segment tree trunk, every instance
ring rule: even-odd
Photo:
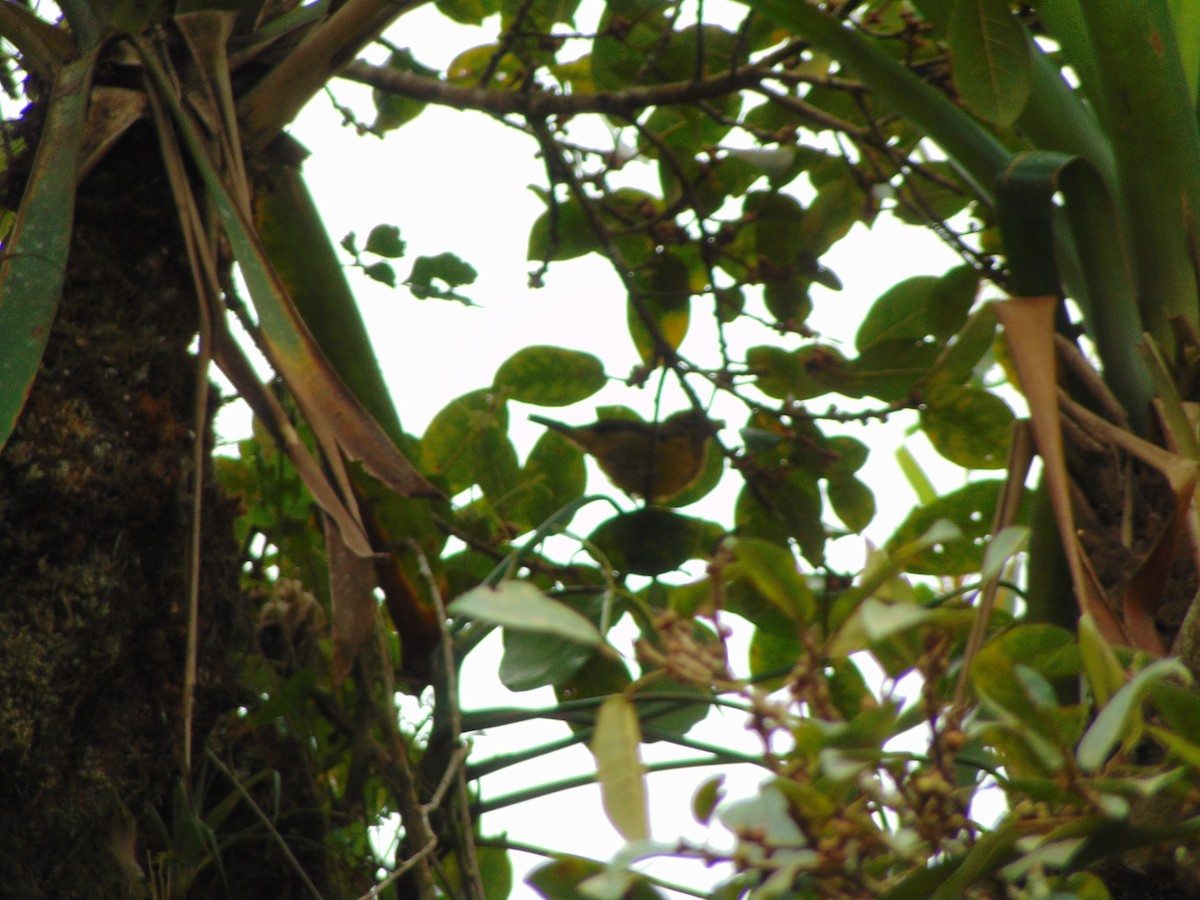
[[[148,125],[132,130],[86,180],[80,191],[66,285],[40,373],[13,437],[0,455],[0,837],[0,896],[19,898],[148,896],[144,876],[172,874],[172,896],[202,896],[211,881],[214,896],[310,896],[265,829],[223,855],[219,867],[204,852],[189,860],[178,816],[189,793],[197,815],[235,789],[209,769],[206,784],[182,782],[183,686],[187,624],[196,358],[188,351],[196,333],[197,305],[153,131]],[[239,590],[238,554],[232,528],[236,508],[205,475],[203,500],[198,680],[193,728],[193,758],[201,769],[206,739],[222,713],[238,707],[237,667],[252,639],[251,615]],[[4,205],[16,208],[29,155],[10,163]],[[278,741],[270,763],[290,786],[297,756]],[[305,826],[319,851],[323,829],[319,816]],[[319,808],[309,791],[292,791],[304,809]],[[262,766],[262,742],[254,753],[227,756]],[[319,885],[320,858],[300,862]],[[239,872],[235,861],[242,850],[249,869]]]

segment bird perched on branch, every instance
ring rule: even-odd
[[[711,420],[700,411],[687,410],[673,414],[659,423],[620,419],[602,419],[590,425],[575,427],[537,415],[531,415],[530,419],[563,435],[582,450],[595,458],[601,469],[615,486],[629,494],[653,501],[665,501],[677,496],[696,482],[704,469],[710,441],[725,423]]]

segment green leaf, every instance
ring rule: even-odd
[[[847,475],[828,479],[826,489],[827,494],[834,512],[850,531],[860,534],[874,518],[876,511],[876,503],[874,494],[869,487],[853,475]]]
[[[483,900],[506,900],[510,897],[513,883],[513,870],[508,851],[502,847],[484,845],[473,848],[473,863],[483,888]],[[447,879],[450,896],[466,896],[458,854],[450,853],[439,862]]]
[[[560,509],[583,496],[586,486],[587,474],[582,452],[562,436],[548,430],[536,442],[527,459],[521,474],[522,490],[515,513],[523,517],[525,524],[534,527],[546,521]]]
[[[608,818],[627,841],[643,840],[648,837],[648,811],[643,768],[639,751],[641,737],[636,708],[623,694],[613,694],[602,703],[597,716],[594,734],[589,746],[597,762],[597,780],[600,786],[602,803]]]
[[[1001,126],[1012,125],[1024,107],[1030,94],[1032,65],[1026,35],[1006,0],[955,0],[947,28],[947,37],[956,88],[968,108],[983,119]]]
[[[958,537],[938,543],[916,555],[908,564],[907,569],[915,574],[950,576],[965,575],[980,570],[1002,481],[992,479],[973,482],[926,505],[913,510],[885,544],[885,549],[891,552],[916,539],[938,520],[948,520],[961,531]]]
[[[388,258],[400,258],[405,254],[406,244],[400,237],[400,229],[394,225],[381,224],[372,228],[365,244],[364,251]]]
[[[530,346],[520,350],[501,364],[496,373],[493,385],[494,389],[519,402],[550,407],[566,406],[587,399],[606,385],[606,378],[603,363],[594,355],[553,346]]]
[[[455,292],[455,288],[474,283],[478,274],[473,267],[452,253],[444,252],[435,256],[421,256],[416,259],[409,277],[405,282],[414,296],[420,299],[431,298],[453,300],[469,305],[473,305],[468,298]],[[440,286],[435,282],[440,282],[444,287]]]
[[[723,800],[725,775],[714,775],[701,784],[694,794],[692,801],[692,810],[694,818],[701,824],[708,824],[717,806]]]
[[[393,266],[388,263],[381,261],[364,267],[363,271],[366,276],[389,287],[395,287],[397,283],[396,275]]]
[[[968,469],[999,469],[1006,465],[1014,415],[1008,404],[995,394],[976,388],[957,386],[948,386],[929,392],[920,414],[921,427],[937,451],[948,460]]]
[[[673,351],[679,347],[687,333],[690,321],[691,285],[687,266],[678,254],[670,252],[651,257],[647,264],[634,273],[634,289],[627,306],[627,323],[634,344],[643,361],[650,364],[664,355],[664,349]],[[666,344],[666,348],[659,347],[655,336]]]
[[[927,310],[937,291],[939,279],[934,276],[914,276],[897,283],[876,300],[860,324],[855,339],[855,347],[861,354],[878,345],[894,341],[922,341],[932,333]]]
[[[1111,698],[1126,682],[1126,674],[1111,646],[1100,632],[1091,614],[1085,612],[1079,618],[1079,641],[1085,676],[1098,705],[1107,704]]]
[[[950,269],[939,278],[927,307],[927,312],[931,335],[944,342],[961,330],[964,326],[979,290],[980,278],[978,273],[972,266],[962,265]]]
[[[735,521],[739,535],[757,537],[783,545],[792,537],[796,540],[804,557],[814,565],[822,565],[824,558],[824,546],[828,536],[822,520],[822,502],[819,488],[813,477],[798,469],[779,477],[763,475],[755,478],[739,493],[735,508]]]
[[[530,232],[527,259],[545,262],[575,259],[600,249],[600,244],[592,230],[590,222],[582,206],[575,199],[554,204],[534,222]]]
[[[62,291],[74,213],[77,160],[84,133],[90,87],[97,53],[90,52],[60,69],[47,102],[48,113],[15,225],[5,242],[3,261],[0,265],[0,448],[7,443],[27,398],[45,350]]]
[[[862,353],[853,361],[851,369],[856,380],[855,385],[857,393],[847,393],[851,396],[872,396],[887,402],[900,402],[909,398],[931,369],[939,354],[939,347],[931,341],[917,341],[903,339],[877,343]]]
[[[989,541],[985,553],[980,575],[981,580],[987,580],[1000,575],[1004,567],[1012,557],[1025,548],[1028,542],[1030,530],[1027,526],[1013,525],[1004,528]]]
[[[475,484],[479,485],[488,497],[497,500],[507,497],[521,480],[515,451],[507,436],[508,418],[507,408],[488,391],[478,390],[454,399],[434,417],[421,441],[421,448],[426,470],[440,474],[447,480],[451,493],[457,493]]]
[[[1139,710],[1143,698],[1153,682],[1169,679],[1176,679],[1190,685],[1192,677],[1186,666],[1177,658],[1168,658],[1155,661],[1137,673],[1134,678],[1122,686],[1102,708],[1080,742],[1076,754],[1080,767],[1086,772],[1092,772],[1101,767],[1116,746],[1132,737],[1136,732],[1129,727],[1130,721]]]
[[[416,118],[427,107],[424,102],[395,93],[376,89],[371,92],[376,109],[376,118],[371,128],[372,132],[380,134],[399,128]],[[391,53],[385,65],[390,69],[413,74],[432,79],[437,79],[440,73],[418,62],[408,48],[398,48]]]
[[[607,873],[606,867],[595,861],[566,855],[532,870],[525,880],[546,900],[580,900],[587,895],[579,888],[583,883]],[[643,878],[630,876],[630,885],[622,885],[624,892],[620,894],[621,900],[664,900],[664,895],[653,888]]]
[[[972,198],[965,186],[949,187],[939,180],[935,181],[923,173],[930,172],[954,184],[958,179],[958,174],[953,165],[947,162],[933,161],[924,163],[920,169],[915,169],[906,173],[898,191],[899,200],[893,212],[900,221],[911,225],[924,226],[931,221],[944,222],[965,209]]]
[[[503,634],[504,653],[498,671],[500,682],[510,690],[519,692],[564,682],[575,674],[593,655],[593,648],[574,640],[543,632],[505,628]]]
[[[986,303],[969,316],[965,323],[940,354],[924,379],[932,389],[945,384],[958,385],[970,380],[976,368],[993,347],[997,323],[994,307],[991,303]]]
[[[529,582],[506,580],[495,587],[483,585],[455,599],[446,610],[450,613],[519,630],[555,635],[589,647],[596,647],[602,643],[602,638],[593,624],[573,609],[548,597]]]
[[[773,398],[803,400],[821,396],[832,391],[858,397],[858,379],[845,357],[834,347],[818,344],[810,344],[792,352],[773,345],[752,346],[747,352],[747,363],[751,373],[756,377],[755,386],[764,393]]]
[[[744,214],[754,223],[755,246],[760,259],[781,275],[786,275],[794,265],[801,250],[805,249],[804,234],[805,211],[798,201],[787,194],[775,192],[754,192],[747,195],[743,205]]]
[[[767,691],[779,690],[788,683],[797,661],[807,652],[798,638],[780,634],[775,631],[762,628],[756,628],[751,638],[748,656],[750,674],[755,680],[756,686]],[[764,680],[763,676],[769,673],[776,673],[772,678]]]
[[[807,582],[797,569],[794,556],[789,550],[767,541],[748,537],[739,537],[734,545],[736,565],[730,567],[730,575],[745,579],[775,606],[798,623],[808,623],[814,618],[816,610],[815,598]]]
[[[637,575],[656,576],[676,569],[689,559],[707,557],[725,530],[713,523],[681,515],[659,507],[645,507],[634,512],[618,515],[604,522],[589,535],[588,542],[618,571]]]
[[[486,17],[497,11],[495,0],[436,0],[436,8],[448,18],[459,23],[469,25],[481,25]]]
[[[1081,656],[1074,635],[1066,629],[1051,625],[1031,623],[1018,625],[995,638],[995,643],[1002,647],[1009,658],[1021,661],[1022,665],[1032,668],[1048,680],[1078,676],[1081,669]]]

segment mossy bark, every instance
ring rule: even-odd
[[[149,870],[159,864],[180,870],[174,813],[185,786],[182,775],[183,689],[192,508],[196,361],[191,351],[198,315],[173,205],[149,126],[131,132],[81,185],[66,284],[43,363],[15,432],[0,458],[0,897],[22,898],[150,896]],[[238,550],[233,538],[235,504],[221,495],[206,472],[201,479],[203,496],[198,682],[194,720],[194,755],[203,760],[206,736],[238,702],[237,669],[252,640],[251,618],[239,589]],[[226,870],[220,879],[198,876],[185,896],[223,896],[311,896],[264,830],[243,855],[247,872]],[[315,807],[295,752],[276,752],[271,765],[299,786],[295,806]],[[3,203],[15,207],[21,193],[21,160],[10,165]],[[303,828],[320,847],[320,815]],[[318,884],[319,858],[304,863]],[[267,893],[237,893],[258,883]],[[212,434],[199,435],[208,456]]]

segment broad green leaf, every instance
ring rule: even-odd
[[[564,261],[581,257],[600,248],[599,242],[592,230],[587,214],[576,200],[569,200],[555,203],[535,221],[530,230],[527,259],[538,261]]]
[[[906,173],[898,191],[898,201],[893,214],[904,223],[922,226],[932,222],[944,222],[962,211],[972,199],[966,186],[948,186],[942,181],[948,181],[952,185],[958,181],[958,174],[949,162],[934,161],[924,163],[920,169],[914,169]],[[940,176],[939,180],[930,179],[924,172],[929,172]]]
[[[77,160],[84,133],[89,94],[97,52],[89,52],[60,69],[48,99],[48,112],[16,222],[7,238],[0,270],[0,448],[7,443],[27,398],[45,350],[62,291],[74,213]]]
[[[607,562],[621,572],[640,575],[657,576],[676,569],[689,559],[707,557],[724,532],[719,525],[683,515],[658,507],[646,507],[637,511],[616,516],[602,523],[588,538],[589,545],[597,550]]]
[[[805,210],[796,199],[787,194],[776,192],[754,192],[747,195],[743,205],[744,214],[753,221],[756,250],[762,262],[780,275],[788,273],[795,264],[800,251],[805,248],[804,235]]]
[[[939,279],[934,276],[913,276],[896,284],[877,299],[861,322],[855,337],[855,347],[861,354],[875,346],[891,341],[923,341],[931,332],[928,310],[929,305],[936,295]]]
[[[827,475],[830,479],[852,475],[860,470],[867,460],[870,451],[866,445],[857,439],[844,435],[833,435],[828,438],[826,448],[830,453],[835,454],[835,458],[830,464],[827,470]]]
[[[735,520],[738,535],[761,538],[784,546],[790,538],[796,540],[804,557],[814,565],[822,565],[824,557],[824,546],[828,536],[822,520],[822,502],[819,488],[813,477],[798,469],[779,476],[766,474],[749,479],[746,486],[739,493],[735,508]]]
[[[421,101],[395,93],[377,90],[372,91],[372,98],[376,108],[376,119],[370,129],[379,134],[401,127],[416,118],[424,109],[426,104]],[[410,49],[398,48],[391,52],[385,65],[391,69],[433,79],[437,78],[439,73],[416,60]]]
[[[500,663],[498,675],[501,682],[509,690],[519,692],[564,682],[576,673],[593,655],[593,648],[572,639],[544,632],[505,628],[503,633],[504,653]]]
[[[569,680],[554,685],[554,693],[560,703],[592,700],[616,694],[628,688],[633,682],[623,660],[610,655],[597,653],[592,656]],[[589,708],[573,714],[568,723],[574,732],[584,730],[594,722],[595,709],[599,704],[589,704]]]
[[[973,660],[970,672],[972,685],[979,696],[1006,730],[1018,740],[1029,754],[1027,758],[1042,775],[1054,774],[1062,767],[1064,750],[1069,752],[1070,735],[1063,729],[1053,713],[1056,703],[1052,688],[1042,680],[1038,682],[1032,670],[1021,668],[1000,645],[992,643],[982,648]],[[994,738],[984,737],[985,742]]]
[[[803,400],[821,396],[832,391],[858,397],[858,378],[846,358],[834,347],[817,344],[810,344],[795,351],[788,351],[773,345],[752,346],[747,352],[747,363],[751,373],[755,375],[757,388],[769,396],[779,399]]]
[[[648,810],[644,779],[645,770],[639,752],[641,737],[636,708],[623,694],[613,694],[602,703],[597,716],[593,737],[589,745],[597,764],[597,774],[603,807],[610,821],[628,842],[648,838]]]
[[[998,480],[980,480],[940,497],[932,503],[913,510],[885,544],[886,550],[893,551],[924,533],[937,520],[948,520],[960,530],[959,537],[938,543],[916,555],[908,564],[909,571],[918,574],[953,576],[978,572],[982,565],[987,538],[991,532],[994,510],[1002,483]]]
[[[530,583],[522,581],[506,580],[496,587],[482,585],[454,600],[446,610],[452,615],[462,615],[476,620],[519,630],[555,635],[592,648],[602,643],[601,636],[593,624],[573,609],[548,597]]]
[[[927,306],[927,313],[931,334],[942,342],[959,333],[964,326],[979,290],[980,279],[978,271],[968,265],[961,265],[951,269],[940,277]]]
[[[1155,661],[1139,672],[1128,682],[1120,687],[1102,708],[1080,742],[1076,754],[1080,767],[1086,772],[1091,772],[1101,767],[1116,746],[1136,735],[1136,730],[1129,727],[1131,721],[1140,709],[1142,701],[1151,684],[1168,679],[1175,679],[1190,685],[1193,676],[1178,658],[1168,658]]]
[[[468,298],[456,292],[456,288],[474,283],[478,274],[473,267],[452,253],[445,252],[432,256],[420,256],[415,260],[410,274],[405,283],[415,298],[422,299],[430,298],[452,300],[469,305],[474,305]]]
[[[634,288],[627,305],[627,322],[632,339],[643,362],[650,364],[668,355],[679,347],[687,333],[690,320],[690,282],[687,266],[676,253],[667,253],[654,257],[634,274]]]
[[[856,393],[847,392],[849,396],[871,396],[887,402],[899,402],[909,398],[928,373],[939,355],[939,349],[935,342],[903,339],[875,343],[851,363]]]
[[[521,472],[521,485],[517,508],[526,525],[534,527],[549,519],[558,510],[583,496],[586,488],[587,474],[582,452],[560,435],[548,430],[536,442]]]
[[[789,617],[802,624],[812,622],[816,611],[815,599],[807,582],[797,569],[795,558],[790,550],[764,540],[741,536],[733,546],[737,564],[729,569],[732,576],[746,579],[758,591]]]
[[[506,900],[510,897],[513,884],[513,870],[508,851],[502,847],[484,845],[473,848],[472,864],[483,887],[483,900]],[[450,853],[439,862],[445,875],[451,896],[466,896],[459,859],[457,853]]]
[[[1011,125],[1020,114],[1029,96],[1031,83],[1031,59],[1025,33],[1006,0],[954,0],[947,29],[947,36],[956,88],[968,108],[983,119],[1001,126]]]
[[[712,691],[670,678],[649,684],[645,689],[646,693],[666,692],[678,696],[671,699],[638,700],[637,705],[638,716],[645,734],[643,739],[647,743],[672,740],[684,737],[696,725],[706,719],[712,708]],[[709,631],[709,641],[715,640]]]
[[[580,887],[586,882],[604,874],[608,871],[601,863],[572,856],[559,856],[553,861],[533,869],[525,881],[547,900],[580,900],[587,896]],[[653,888],[642,877],[630,877],[631,884],[625,887],[619,900],[664,900],[664,895]]]
[[[495,0],[436,0],[436,5],[439,11],[447,17],[456,22],[468,25],[480,25],[487,16],[497,11],[497,6]]]
[[[506,407],[488,391],[478,390],[453,400],[434,417],[421,441],[421,447],[426,470],[441,475],[447,480],[451,493],[456,493],[477,483],[489,498],[498,501],[509,497],[521,480],[515,451],[507,436],[508,413]]]
[[[587,399],[606,385],[606,379],[603,363],[594,355],[553,346],[530,346],[520,350],[501,364],[496,373],[493,385],[494,389],[520,402],[549,407],[565,406]]]
[[[773,279],[766,281],[763,287],[763,299],[768,310],[777,321],[794,328],[805,321],[811,312],[813,306],[809,291],[809,280],[798,276],[792,276],[777,280]]]
[[[406,244],[400,237],[400,229],[394,225],[381,224],[376,226],[369,232],[364,251],[388,258],[400,258],[405,254]]]
[[[876,502],[875,495],[868,486],[853,475],[830,478],[827,482],[826,492],[834,512],[850,531],[860,534],[874,518],[876,511]]]
[[[1023,665],[1033,669],[1049,680],[1077,676],[1081,668],[1081,659],[1078,646],[1072,632],[1057,626],[1034,623],[1018,625],[993,639],[1011,659],[1020,660]]]
[[[967,469],[999,469],[1006,465],[1014,415],[1005,401],[989,391],[969,387],[949,386],[930,391],[920,414],[921,427],[937,451],[948,460]]]
[[[994,307],[991,303],[986,303],[972,313],[960,330],[942,351],[926,376],[925,381],[930,388],[936,388],[942,385],[959,385],[971,379],[976,368],[993,347],[997,323]]]
[[[667,26],[665,5],[654,0],[626,0],[606,4],[591,56],[592,73],[597,90],[623,90],[636,83],[639,75],[644,81],[653,82],[661,80],[654,69],[647,66],[647,56],[662,43],[662,32]]]
[[[844,238],[854,224],[864,218],[867,210],[867,199],[859,182],[850,171],[844,176],[822,187],[817,196],[807,209],[800,227],[800,238],[805,251],[816,257],[820,257],[836,243]]]
[[[756,628],[751,638],[748,654],[750,676],[755,679],[756,686],[767,691],[777,690],[788,684],[792,671],[807,651],[799,639],[761,628]],[[774,676],[768,679],[763,677],[769,674]]]
[[[729,132],[741,109],[742,98],[739,93],[732,93],[713,99],[712,103],[720,115],[715,116],[698,108],[685,105],[665,105],[657,107],[646,120],[643,129],[639,133],[638,151],[652,157],[659,155],[658,144],[662,144],[669,153],[682,154],[694,152],[696,148],[716,145]]]
[[[930,608],[910,603],[885,603],[874,598],[866,598],[860,609],[865,637],[873,644],[881,643],[898,634],[928,624],[935,624],[946,630],[964,629],[974,622],[975,614],[969,609]]]

